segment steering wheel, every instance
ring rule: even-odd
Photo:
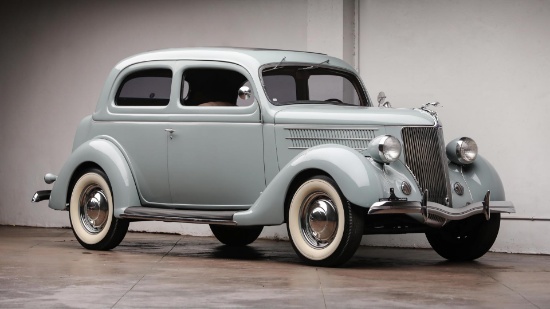
[[[328,102],[329,101],[341,103],[345,103],[339,99],[335,98],[331,98],[326,100],[324,100]]]

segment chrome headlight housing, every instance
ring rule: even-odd
[[[449,160],[456,164],[465,165],[473,163],[477,157],[478,152],[478,148],[476,142],[472,139],[468,137],[462,137],[454,140],[449,143],[446,147],[446,153]]]
[[[367,151],[370,156],[377,162],[382,163],[390,163],[396,161],[400,157],[402,148],[401,144],[397,138],[393,136],[389,135],[382,135],[373,139],[369,144]]]

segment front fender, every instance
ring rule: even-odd
[[[140,201],[132,173],[124,156],[115,144],[105,139],[97,138],[83,143],[75,149],[66,162],[53,186],[49,202],[49,207],[53,209],[62,210],[66,209],[68,192],[70,191],[71,180],[73,176],[83,164],[92,163],[98,165],[107,174],[113,191],[114,215],[118,217],[123,212],[126,207],[140,205]]]
[[[385,186],[383,171],[354,149],[340,145],[322,145],[305,150],[289,162],[274,178],[251,208],[247,211],[236,213],[233,219],[239,225],[276,225],[284,223],[284,208],[285,198],[291,184],[295,177],[304,171],[313,169],[320,170],[330,175],[337,183],[345,197],[352,203],[364,207],[368,207],[384,196]]]
[[[491,192],[490,199],[496,201],[506,201],[504,188],[501,180],[495,168],[484,158],[478,155],[476,159],[472,164],[463,166],[462,171],[465,179],[474,201],[481,201],[489,189]]]

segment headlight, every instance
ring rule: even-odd
[[[375,138],[369,143],[368,150],[369,155],[376,161],[380,163],[390,163],[396,161],[399,157],[401,153],[401,145],[398,139],[390,135],[382,135]]]
[[[472,139],[468,137],[461,137],[463,138],[458,138],[450,142],[446,147],[446,153],[448,158],[454,163],[463,165],[473,163],[477,157],[478,149],[476,142]]]

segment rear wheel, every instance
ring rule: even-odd
[[[222,243],[229,246],[245,246],[255,241],[259,236],[263,230],[263,226],[245,226],[243,227],[235,226],[215,225],[211,224],[210,227],[212,232],[217,239]]]
[[[72,188],[69,211],[70,213],[70,220],[73,232],[79,242],[84,248],[92,250],[108,250],[117,246],[123,239],[128,230],[129,222],[125,220],[119,219],[114,217],[113,204],[113,198],[109,181],[107,176],[101,169],[93,168],[85,171],[79,176]]]
[[[484,215],[476,215],[460,221],[453,221],[440,229],[434,230],[426,233],[426,236],[433,249],[441,256],[449,260],[462,261],[470,261],[479,258],[489,251],[496,239],[499,231],[500,221],[501,218],[500,213],[491,213],[491,218],[487,221]]]
[[[303,183],[295,192],[288,206],[287,230],[293,247],[298,256],[308,264],[316,266],[337,266],[346,262],[356,251],[360,243],[363,233],[363,218],[359,209],[348,202],[339,189],[335,181],[328,176],[320,175],[311,178]]]

